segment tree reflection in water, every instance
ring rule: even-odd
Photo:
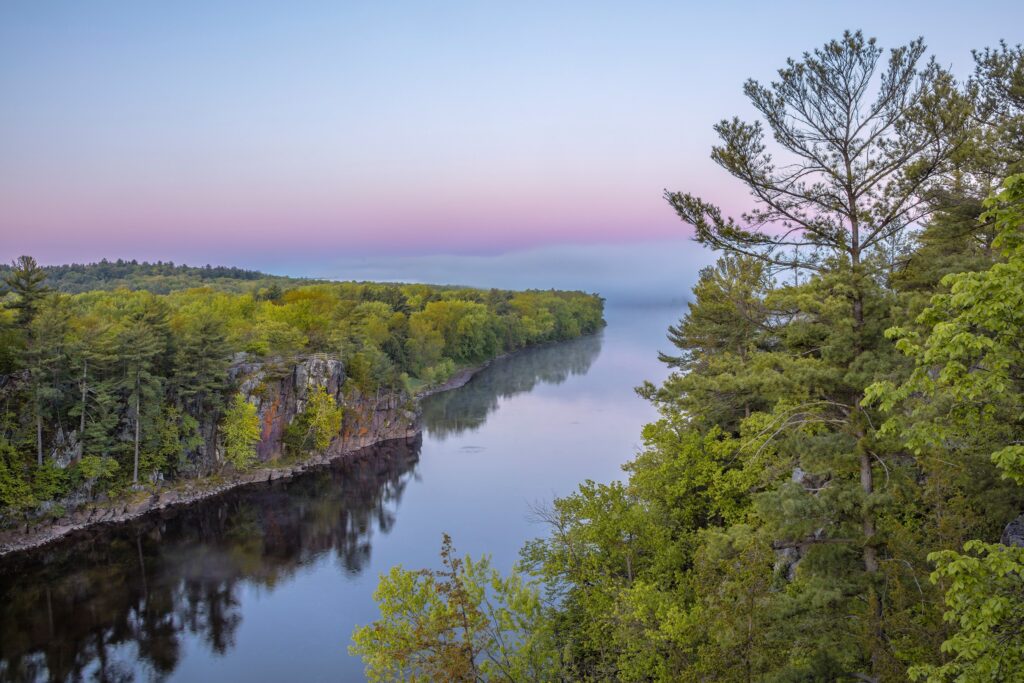
[[[79,532],[47,548],[0,561],[0,681],[69,680],[127,681],[164,678],[175,670],[184,654],[183,635],[195,636],[218,654],[230,652],[245,609],[239,594],[245,584],[273,588],[325,553],[335,553],[344,572],[358,574],[369,563],[373,533],[391,531],[405,487],[415,476],[421,441],[394,441],[366,449],[346,461],[288,480],[243,488],[188,507],[155,513],[134,522]],[[492,365],[461,389],[432,396],[424,401],[424,426],[432,438],[440,439],[480,427],[502,399],[534,389],[540,383],[558,384],[587,372],[601,351],[601,334],[521,352]]]
[[[0,680],[68,680],[131,681],[144,663],[150,677],[159,679],[176,669],[181,649],[180,635],[186,632],[199,637],[217,654],[231,650],[242,616],[237,591],[244,582],[272,588],[316,557],[333,551],[346,572],[358,574],[368,561],[373,533],[390,531],[403,491],[415,472],[420,442],[391,441],[365,450],[348,461],[289,480],[237,490],[186,508],[160,512],[114,528],[86,530],[49,548],[3,561],[0,571]]]
[[[466,385],[458,390],[436,394],[423,402],[423,426],[431,437],[442,441],[448,437],[477,429],[484,424],[488,416],[498,408],[501,399],[532,391],[540,383],[560,385],[572,376],[586,374],[601,351],[603,332],[543,347],[524,350],[493,364],[478,374]]]

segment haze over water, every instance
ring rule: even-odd
[[[378,612],[371,596],[378,574],[399,563],[409,568],[437,567],[441,533],[451,533],[459,553],[490,554],[503,572],[511,567],[523,542],[546,532],[530,518],[531,506],[571,492],[585,479],[607,482],[622,476],[620,467],[637,451],[641,426],[655,417],[654,410],[631,391],[644,379],[661,380],[667,372],[655,359],[667,326],[681,314],[682,306],[610,306],[607,327],[600,334],[522,352],[495,363],[462,388],[426,399],[422,443],[392,442],[366,451],[357,459],[287,481],[236,490],[218,498],[114,528],[89,530],[43,551],[0,561],[0,680],[62,680],[103,671],[108,680],[360,681],[362,663],[346,654],[352,627],[373,620]]]

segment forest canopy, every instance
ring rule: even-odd
[[[110,261],[105,259],[96,263],[41,266],[41,270],[45,277],[43,283],[52,290],[67,293],[80,293],[93,290],[112,290],[117,289],[144,290],[159,294],[164,294],[178,290],[200,287],[211,287],[221,291],[246,292],[273,287],[284,288],[309,284],[318,281],[265,274],[261,272],[232,267],[206,265],[198,267],[159,261],[154,263],[122,260]],[[16,267],[11,264],[0,264],[0,278],[8,278]]]
[[[0,326],[0,511],[29,509],[75,490],[98,492],[156,479],[206,472],[215,464],[202,444],[220,445],[226,459],[240,467],[251,465],[253,444],[260,439],[255,410],[235,393],[231,369],[241,363],[268,362],[284,368],[314,354],[337,360],[344,366],[343,394],[412,393],[446,380],[457,368],[476,364],[526,346],[572,338],[598,330],[603,323],[603,300],[582,292],[484,290],[447,286],[301,281],[231,268],[190,268],[168,264],[103,263],[45,269],[25,255],[5,270]],[[301,419],[308,433],[293,436],[296,444],[321,450],[337,435],[341,420],[337,397],[319,393]],[[86,283],[94,289],[72,294],[61,290],[73,291]]]

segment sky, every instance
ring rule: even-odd
[[[1020,39],[1024,2],[772,2],[400,2],[150,2],[5,0],[0,6],[0,260],[28,252],[44,263],[85,262],[105,257],[235,265],[294,275],[411,279],[482,284],[595,288],[608,280],[676,281],[676,272],[710,262],[661,197],[664,189],[692,191],[735,212],[745,207],[745,194],[709,157],[715,122],[727,116],[754,117],[740,90],[748,77],[769,81],[785,60],[856,27],[891,47],[922,35],[938,60],[963,77],[971,71],[970,49]],[[638,272],[645,258],[657,261],[658,267]]]

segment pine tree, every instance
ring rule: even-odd
[[[33,317],[28,326],[27,343],[23,355],[22,365],[28,372],[31,387],[36,437],[37,465],[42,466],[44,459],[44,428],[51,424],[60,424],[62,400],[66,395],[67,373],[67,349],[65,343],[68,332],[70,313],[63,295],[52,295],[33,305]]]
[[[779,488],[773,505],[765,504],[784,543],[795,548],[816,548],[816,554],[830,558],[832,581],[845,586],[851,596],[862,591],[843,560],[846,545],[860,546],[862,570],[868,575],[868,668],[876,675],[882,672],[885,642],[879,580],[884,543],[879,536],[879,493],[875,483],[879,446],[873,434],[871,417],[860,408],[864,387],[892,366],[882,334],[891,297],[879,285],[886,281],[905,230],[928,215],[927,199],[959,150],[969,142],[971,101],[961,93],[951,75],[933,61],[921,65],[925,49],[921,39],[893,50],[885,64],[882,49],[859,33],[847,33],[780,69],[778,80],[767,86],[750,80],[744,91],[765,122],[787,163],[778,163],[768,149],[762,124],[727,119],[716,126],[722,143],[713,150],[712,159],[748,187],[757,204],[738,223],[707,202],[685,192],[665,195],[682,219],[696,228],[698,241],[729,254],[744,254],[776,268],[800,269],[815,275],[804,284],[781,288],[774,301],[777,308],[792,311],[791,323],[776,335],[784,346],[804,346],[776,358],[791,378],[803,372],[807,390],[777,397],[766,432],[789,443],[782,450],[793,454],[801,469],[826,478],[830,490],[822,494]],[[859,490],[859,509],[851,516],[848,497],[854,484]]]
[[[157,359],[164,351],[162,340],[150,324],[144,319],[130,320],[119,334],[119,359],[124,372],[121,389],[129,409],[133,428],[133,457],[132,482],[138,484],[142,422],[144,414],[142,404],[157,401],[161,395],[162,378],[155,372]]]
[[[174,380],[172,389],[178,401],[194,415],[199,415],[219,412],[222,405],[230,354],[223,322],[206,313],[186,325],[179,338],[174,358]]]
[[[17,324],[23,327],[27,326],[35,314],[37,305],[41,299],[49,290],[44,284],[47,276],[45,272],[31,256],[21,256],[13,261],[11,272],[4,277],[4,281],[8,288],[17,296],[12,306],[17,312]]]
[[[77,320],[70,334],[69,345],[69,365],[70,375],[75,385],[76,399],[69,409],[69,416],[78,420],[78,434],[79,456],[83,455],[95,445],[89,441],[87,434],[99,432],[103,435],[97,444],[98,452],[108,455],[110,450],[108,436],[114,426],[110,421],[110,416],[117,416],[111,402],[117,402],[111,395],[111,373],[116,362],[117,344],[116,331],[110,323],[94,316],[88,316]]]

